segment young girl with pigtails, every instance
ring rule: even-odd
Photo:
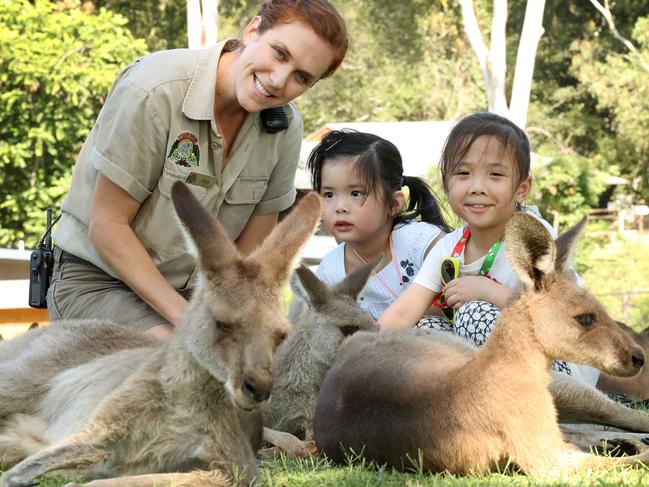
[[[310,154],[307,165],[311,174],[313,187],[324,199],[323,224],[328,231],[340,244],[323,258],[316,272],[319,278],[329,284],[337,283],[354,270],[383,256],[358,299],[359,305],[377,319],[414,279],[430,249],[450,228],[445,222],[434,194],[422,178],[404,175],[401,155],[394,144],[373,134],[347,130],[329,132]],[[403,187],[408,188],[408,199],[404,193]]]

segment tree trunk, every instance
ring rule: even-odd
[[[210,47],[216,44],[217,40],[218,10],[218,0],[202,0],[203,13],[202,21],[204,36],[202,40],[202,47]]]
[[[506,24],[508,13],[507,0],[494,0],[491,32],[490,47],[485,46],[476,16],[472,0],[460,0],[465,32],[478,59],[485,83],[488,101],[488,110],[509,118],[522,128],[525,127],[533,76],[534,64],[538,43],[543,32],[542,22],[545,0],[527,0],[525,18],[518,49],[511,100],[509,106],[507,103],[505,81],[506,77]]]
[[[187,26],[188,48],[204,48],[213,46],[217,41],[218,0],[187,0]]]
[[[524,128],[526,124],[537,47],[544,30],[542,24],[545,0],[528,0],[522,32],[518,48],[510,106],[511,120],[520,127]]]
[[[488,55],[488,60],[487,65],[489,69],[491,82],[488,89],[489,111],[505,116],[509,116],[505,91],[506,63],[506,25],[508,13],[508,9],[507,0],[494,0],[493,5],[493,11],[491,37],[491,43]]]

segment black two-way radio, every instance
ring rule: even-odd
[[[285,106],[280,106],[261,110],[260,115],[262,124],[266,133],[276,133],[287,129],[289,125],[287,112]]]
[[[46,298],[52,273],[54,260],[51,233],[52,226],[59,220],[60,216],[52,223],[52,211],[49,207],[47,210],[47,225],[45,233],[39,242],[36,249],[31,253],[29,271],[29,306],[36,308],[47,308],[47,303]]]

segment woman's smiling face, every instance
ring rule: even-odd
[[[323,76],[333,61],[334,57],[334,50],[332,46],[316,34],[307,24],[297,21],[277,25],[261,33],[257,30],[261,19],[257,17],[247,25],[243,35],[243,47],[235,63],[234,90],[238,102],[247,112],[257,112],[264,109],[283,105],[293,100],[302,94]]]

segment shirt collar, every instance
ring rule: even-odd
[[[208,49],[204,49],[197,62],[191,82],[183,103],[182,110],[184,115],[193,120],[209,120],[213,122],[212,125],[216,127],[213,117],[214,98],[216,89],[216,73],[219,60],[222,52],[232,51],[238,48],[241,42],[236,39],[228,39],[218,43],[214,46]],[[258,128],[260,127],[260,119],[258,113],[253,113],[253,124]]]

